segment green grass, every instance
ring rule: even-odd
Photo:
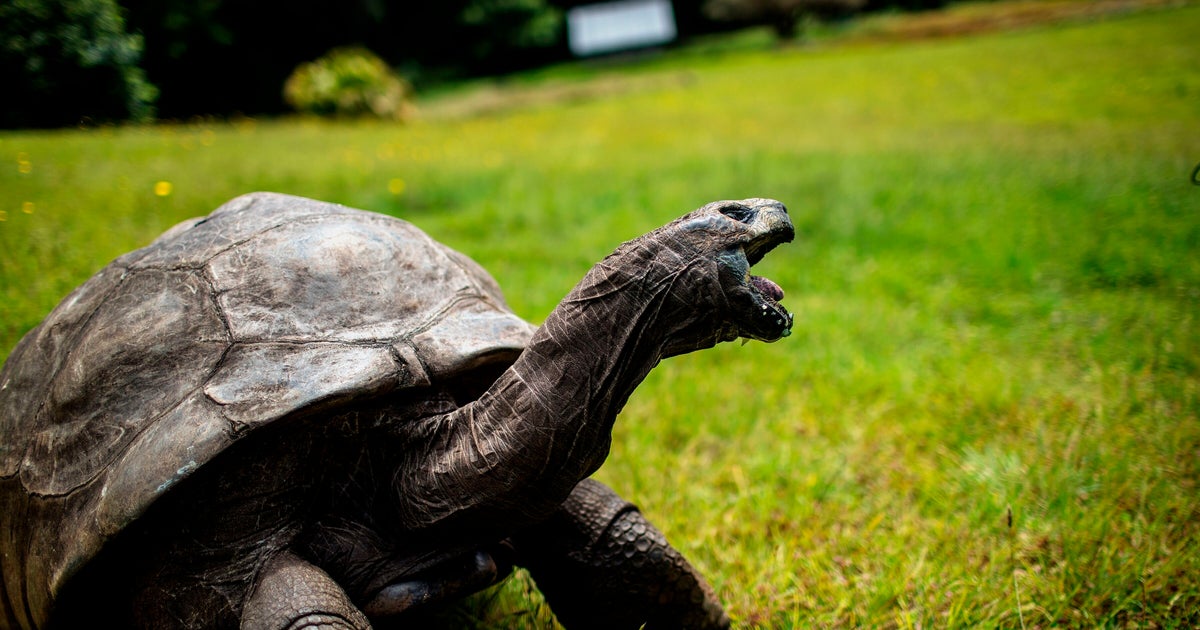
[[[1200,623],[1200,192],[1187,179],[1200,157],[1200,7],[1188,5],[1091,21],[967,38],[844,46],[833,43],[780,49],[742,40],[717,54],[673,53],[628,68],[579,66],[527,79],[488,108],[452,108],[479,93],[475,87],[426,103],[427,119],[408,126],[277,121],[0,134],[0,352],[6,352],[69,291],[110,259],[149,240],[177,221],[207,212],[234,195],[261,188],[305,195],[403,216],[484,264],[500,281],[517,313],[538,322],[593,262],[619,243],[713,199],[769,196],[789,204],[800,238],[759,265],[789,292],[785,302],[796,314],[795,335],[776,344],[731,345],[665,362],[634,395],[617,426],[612,455],[598,476],[638,503],[711,580],[739,625],[747,627],[1194,627]],[[527,580],[517,578],[498,594],[498,627],[548,620]],[[153,194],[158,181],[171,182],[171,195]]]

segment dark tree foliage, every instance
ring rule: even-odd
[[[152,116],[155,90],[146,80],[138,64],[142,48],[142,38],[127,33],[121,14],[114,0],[6,0],[0,4],[0,85],[8,97],[0,115],[0,128],[73,126],[88,121],[98,122],[131,119],[147,119]]]
[[[542,0],[474,0],[467,2],[459,16],[469,59],[474,72],[491,73],[537,64],[561,52],[564,30],[562,13]]]
[[[372,51],[419,84],[426,79],[510,71],[561,56],[565,50],[561,13],[541,0],[450,0],[426,3],[389,3],[382,0],[265,0],[238,3],[230,0],[121,0],[129,11],[131,30],[144,34],[146,49],[144,65],[151,81],[162,90],[158,108],[164,117],[184,117],[196,114],[217,114],[278,112],[285,110],[281,86],[298,64],[316,59],[334,47],[359,46]]]
[[[956,0],[867,0],[866,5],[866,11],[873,11],[893,9],[907,11],[922,11],[940,8]]]
[[[804,15],[813,15],[821,17],[841,17],[860,10],[865,6],[866,0],[707,0],[703,7],[705,14],[715,20],[732,22],[740,24],[762,24],[769,25],[780,39],[786,40],[796,38],[800,32],[800,21]]]

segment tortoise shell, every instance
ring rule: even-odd
[[[2,587],[10,625],[41,625],[66,582],[170,488],[251,432],[296,412],[320,407],[343,408],[360,399],[421,386],[480,366],[513,361],[535,329],[510,311],[496,282],[479,265],[402,220],[327,203],[278,194],[256,193],[232,200],[206,217],[181,223],[144,248],[118,258],[69,295],[17,345],[0,374],[0,512],[7,515],[0,529],[0,550],[4,555]]]

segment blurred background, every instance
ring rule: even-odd
[[[0,76],[10,96],[0,123],[4,127],[45,127],[153,118],[185,119],[196,116],[277,114],[288,110],[282,87],[298,66],[334,50],[351,48],[373,58],[377,56],[418,89],[433,88],[457,79],[504,74],[563,61],[572,55],[568,17],[578,8],[586,30],[589,6],[593,25],[631,31],[632,39],[582,51],[595,55],[651,45],[679,45],[697,36],[767,23],[785,40],[797,37],[806,18],[842,19],[858,11],[907,10],[939,7],[944,0],[631,0],[589,5],[587,0],[456,0],[434,3],[389,2],[385,0],[269,0],[247,4],[223,0],[7,0],[0,10]],[[668,13],[669,31],[645,33],[656,11]],[[368,72],[359,80],[385,80]]]
[[[597,476],[636,503],[709,578],[739,628],[1200,628],[1200,185],[1200,4],[1193,0],[1012,0],[936,3],[859,0],[648,0],[595,4],[540,0],[446,1],[0,0],[0,358],[76,286],[119,255],[145,245],[171,226],[255,189],[292,193],[401,217],[478,261],[496,277],[515,313],[538,324],[588,268],[620,244],[712,200],[770,196],[787,204],[799,237],[761,261],[756,272],[780,283],[795,317],[794,335],[775,344],[728,344],[663,362],[630,399],[613,433],[613,451]],[[555,622],[530,579],[521,573],[473,601],[450,627],[553,628]]]

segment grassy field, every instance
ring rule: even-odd
[[[1197,627],[1200,620],[1200,188],[1188,182],[1200,149],[1200,6],[1185,5],[978,36],[881,42],[863,36],[783,49],[754,43],[676,52],[625,66],[577,65],[505,86],[465,88],[422,104],[427,116],[411,125],[256,120],[0,135],[0,353],[5,353],[67,292],[116,255],[146,243],[172,224],[251,190],[277,190],[403,216],[481,262],[497,277],[518,314],[539,322],[588,267],[619,243],[713,199],[768,196],[788,204],[800,237],[759,266],[785,288],[796,334],[776,344],[733,344],[663,363],[631,400],[615,430],[613,454],[598,476],[640,505],[709,578],[742,627]],[[478,602],[496,600],[493,627],[551,623],[527,579],[520,576]]]

